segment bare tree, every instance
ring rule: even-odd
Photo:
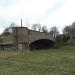
[[[66,26],[63,30],[63,34],[70,34],[71,32],[71,26]]]
[[[33,24],[32,26],[32,30],[36,31],[37,25],[38,24]]]
[[[10,35],[12,32],[12,28],[15,27],[15,23],[13,22],[12,22],[9,27],[5,28],[5,29],[2,34],[3,35]]]
[[[15,27],[16,25],[13,21],[9,27]]]
[[[40,33],[41,29],[41,24],[33,24],[32,26],[32,30],[37,31],[39,31]]]
[[[37,24],[38,31],[41,32],[41,24]]]
[[[72,25],[71,25],[64,27],[63,32],[63,34],[75,35],[75,22],[73,22]]]
[[[9,29],[10,28],[6,28],[3,32],[3,33],[1,34],[6,36],[10,34]]]
[[[58,28],[57,30],[57,26],[56,28],[55,26],[50,29],[50,34],[54,37],[56,37],[59,33]]]
[[[73,22],[71,26],[71,35],[75,37],[75,22]]]
[[[4,39],[0,34],[0,43],[2,43]]]
[[[48,31],[47,26],[43,26],[42,28],[42,32],[48,33]]]

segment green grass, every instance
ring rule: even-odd
[[[33,51],[28,53],[26,52],[10,52],[0,51],[0,75],[75,75],[75,47],[73,46],[69,47],[71,46],[68,46],[64,47],[57,49],[44,50],[38,51]]]

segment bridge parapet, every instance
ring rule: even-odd
[[[54,41],[53,36],[52,38],[51,34],[47,33],[34,31],[30,31],[29,37],[29,41],[30,43],[35,41],[38,40],[42,39],[46,39]]]

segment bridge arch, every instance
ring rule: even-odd
[[[31,43],[30,44],[30,50],[36,50],[47,49],[52,48],[54,46],[55,42],[51,40],[47,39],[41,39],[34,41]]]

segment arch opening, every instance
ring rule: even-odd
[[[54,46],[54,42],[50,40],[46,39],[42,39],[35,41],[30,44],[30,50],[40,50],[52,48]]]

